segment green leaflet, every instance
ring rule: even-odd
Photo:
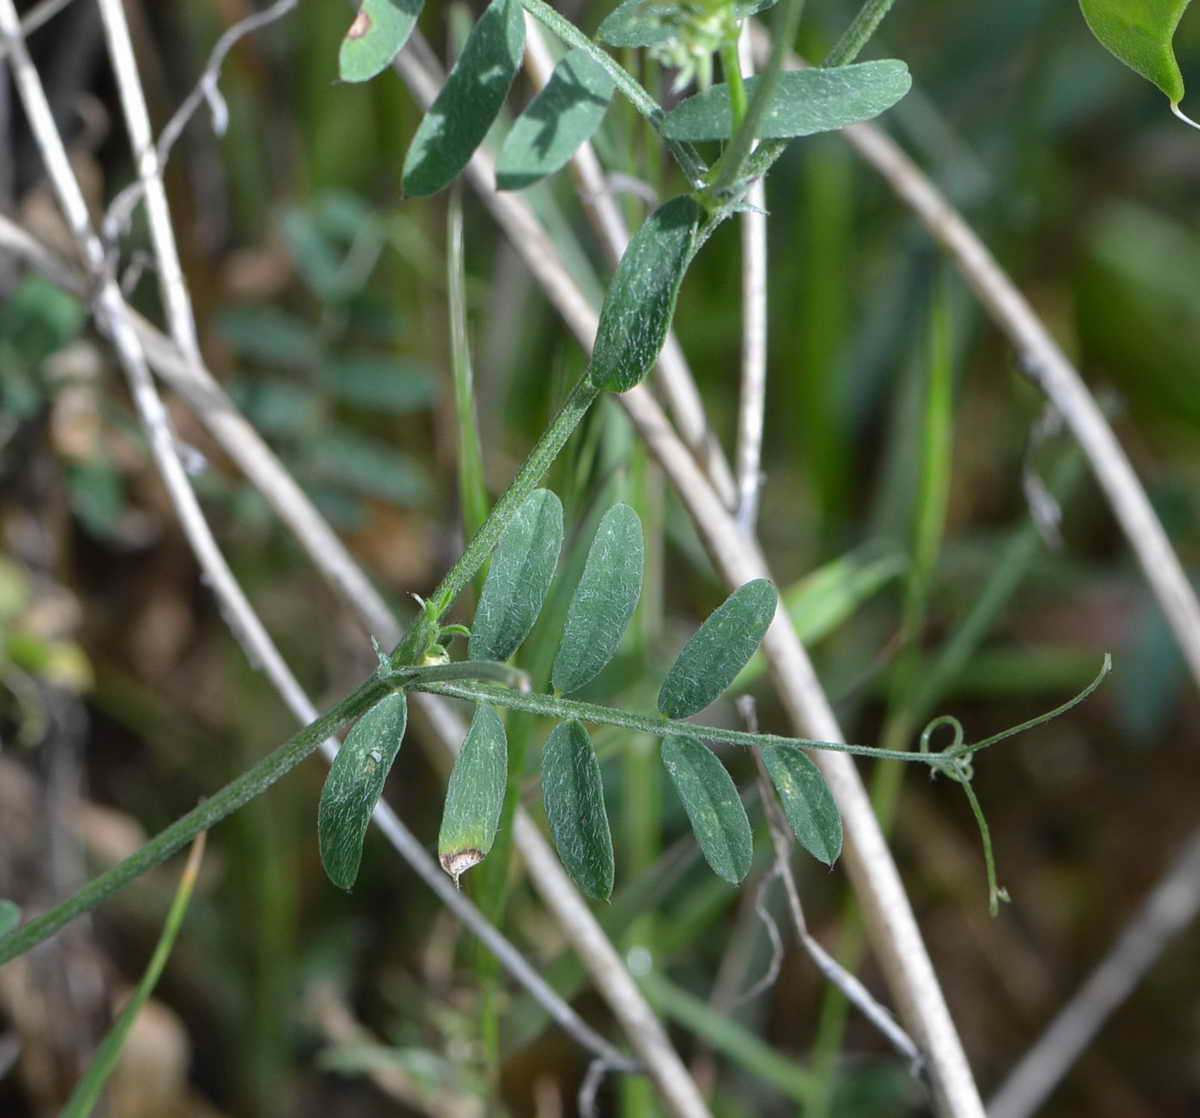
[[[1172,40],[1189,0],[1080,0],[1080,6],[1087,24],[1100,43],[1121,61],[1162,90],[1174,106],[1182,100],[1185,91],[1182,75],[1172,48]]]
[[[731,777],[714,753],[698,740],[681,736],[665,738],[662,749],[662,759],[688,815],[691,826],[706,860],[716,874],[733,885],[742,881],[749,871],[753,856],[752,834],[745,810]]]
[[[579,147],[590,139],[602,121],[613,94],[614,83],[607,71],[581,48],[575,48],[557,63],[549,81],[516,121],[506,138],[497,160],[497,188],[504,190],[522,189],[561,169]]]
[[[626,0],[603,20],[597,32],[597,38],[608,45],[620,47],[649,47],[665,43],[679,34],[683,15],[680,5],[671,3],[655,3],[651,0]],[[772,6],[778,0],[744,0],[735,5],[735,19],[740,21]]]
[[[843,835],[840,814],[822,774],[799,746],[782,745],[761,750],[761,755],[795,837],[803,847],[826,865],[832,865],[840,855]]]
[[[352,888],[359,870],[364,839],[371,815],[382,793],[387,776],[400,748],[406,728],[407,700],[403,692],[396,692],[386,697],[364,714],[352,728],[332,764],[323,788],[318,809],[318,834],[321,859],[327,874],[334,884],[348,891]]]
[[[357,15],[342,41],[339,53],[339,76],[345,82],[364,82],[374,77],[388,66],[406,43],[412,32],[422,9],[424,0],[363,0]]]
[[[790,71],[781,74],[770,103],[761,120],[757,133],[763,139],[786,139],[830,131],[876,117],[901,99],[911,87],[911,77],[904,61],[881,60],[834,68]],[[665,119],[663,134],[672,139],[691,141],[730,139],[733,130],[728,85],[719,84],[680,103]],[[747,96],[751,99],[761,78],[751,77],[745,83]]]
[[[782,594],[782,605],[791,619],[800,640],[806,647],[818,643],[834,631],[859,609],[864,602],[908,571],[909,559],[902,551],[890,549],[880,551],[866,547],[845,554],[812,571]],[[766,659],[758,652],[730,685],[732,691],[743,691],[766,672]]]
[[[21,917],[21,908],[9,899],[0,899],[0,937],[5,936],[18,927]]]
[[[439,859],[443,868],[457,883],[462,873],[480,863],[490,851],[498,829],[507,783],[507,743],[504,725],[494,708],[480,703],[450,776],[438,842]]]
[[[521,60],[524,48],[524,16],[519,0],[493,0],[473,28],[441,92],[421,122],[408,151],[403,168],[403,189],[407,196],[429,196],[441,190],[458,176],[486,135],[499,112]]]
[[[473,622],[467,653],[472,660],[506,660],[519,646],[536,622],[557,565],[563,537],[563,519],[561,503],[554,493],[539,488],[531,493],[506,527],[495,550]]]
[[[673,4],[657,4],[650,0],[625,0],[601,22],[596,35],[598,40],[609,45],[619,47],[644,47],[657,45],[673,38],[677,34],[672,21],[679,9]]]
[[[607,901],[611,895],[614,876],[614,856],[609,823],[604,803],[601,772],[588,735],[580,723],[574,720],[557,725],[547,740],[542,759],[542,780],[545,808],[558,853],[572,880],[590,897]]]
[[[591,384],[605,391],[624,392],[640,383],[650,371],[662,347],[673,316],[678,293],[704,211],[690,196],[681,195],[665,203],[642,224],[627,246],[603,302],[590,368]]]
[[[557,692],[569,694],[583,687],[595,677],[615,654],[640,597],[643,575],[644,547],[641,523],[637,513],[627,504],[617,504],[606,512],[597,529],[581,576],[568,609],[563,638],[554,663],[551,683]]]
[[[668,673],[658,696],[658,710],[671,720],[685,718],[705,708],[724,692],[755,652],[774,616],[778,598],[775,588],[768,580],[758,579],[745,584],[728,597],[709,617],[683,648]]]

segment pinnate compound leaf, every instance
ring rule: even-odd
[[[614,857],[610,828],[604,802],[601,772],[587,732],[578,721],[570,721],[558,725],[547,739],[542,759],[542,779],[545,809],[559,855],[570,877],[588,895],[599,900],[608,900],[611,895],[614,877]]]
[[[407,699],[402,691],[386,697],[364,714],[352,728],[331,766],[321,794],[318,811],[318,834],[321,859],[327,875],[334,884],[349,892],[357,878],[366,830],[404,736],[407,719]]]
[[[549,81],[519,117],[506,138],[497,160],[497,187],[502,190],[522,189],[561,169],[579,147],[590,139],[600,125],[613,95],[614,85],[610,74],[582,48],[576,48],[563,57],[556,65]]]
[[[787,139],[835,130],[876,117],[899,101],[911,88],[911,77],[904,61],[880,60],[834,68],[790,71],[781,74],[770,102],[759,124],[758,137],[766,139]],[[675,140],[696,141],[729,139],[732,134],[732,117],[728,85],[721,84],[685,100],[666,116],[663,135]],[[761,78],[753,76],[746,81],[747,97],[752,97]]]
[[[424,0],[363,0],[355,19],[343,39],[339,52],[339,76],[345,82],[364,82],[374,77],[388,67],[410,37],[422,9]]]
[[[1081,9],[1088,26],[1101,44],[1126,65],[1158,87],[1175,106],[1182,100],[1185,91],[1182,75],[1172,47],[1173,37],[1190,0],[1080,0]]]
[[[443,869],[457,882],[462,873],[480,863],[492,848],[499,824],[507,785],[507,741],[503,723],[493,707],[480,703],[450,776],[438,843],[439,858]]]
[[[697,739],[671,735],[663,742],[662,759],[687,813],[691,826],[706,860],[716,874],[733,885],[741,882],[749,872],[753,856],[752,832],[744,807],[731,777],[713,752]]]
[[[685,718],[705,708],[723,693],[755,652],[774,616],[778,599],[775,587],[768,580],[758,579],[745,584],[728,597],[709,617],[683,648],[668,673],[658,696],[658,710],[667,717],[674,719]]]
[[[644,559],[644,546],[641,522],[636,512],[627,504],[617,504],[607,511],[601,520],[590,548],[583,572],[568,609],[563,638],[553,666],[552,685],[559,693],[569,694],[582,688],[600,672],[616,652],[641,594]]]
[[[470,32],[461,54],[445,84],[419,126],[408,151],[403,168],[403,190],[409,196],[430,196],[450,184],[462,171],[496,119],[519,66],[524,48],[524,16],[519,0],[493,0]]]
[[[468,649],[469,659],[504,661],[518,648],[536,622],[555,572],[563,537],[562,505],[556,495],[546,489],[537,489],[528,497],[506,528],[495,550],[472,625]]]
[[[798,746],[782,745],[762,750],[762,759],[777,793],[789,824],[798,842],[815,857],[827,865],[832,865],[840,855],[843,837],[840,814],[824,779],[817,767]]]
[[[642,224],[627,246],[603,301],[590,369],[591,384],[602,390],[621,393],[639,384],[650,371],[662,347],[673,316],[680,287],[704,212],[698,203],[685,194],[666,202]]]
[[[6,936],[18,927],[21,917],[21,909],[13,901],[6,899],[0,899],[0,937]]]

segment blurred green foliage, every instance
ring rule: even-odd
[[[913,779],[897,792],[895,848],[983,1086],[995,1084],[1118,931],[1196,819],[1196,696],[1111,518],[1090,480],[1063,498],[1062,549],[1046,547],[1030,524],[1021,477],[1040,398],[956,277],[944,275],[923,232],[835,136],[790,150],[769,179],[771,370],[761,534],[772,567],[852,740],[875,743],[912,703],[1002,569],[1014,572],[964,658],[938,679],[937,707],[980,729],[1011,723],[1084,683],[1106,649],[1115,654],[1113,683],[1071,717],[981,761],[978,782],[1014,905],[991,923],[970,815],[960,797]],[[359,87],[335,84],[345,10],[306,3],[282,25],[238,48],[222,81],[232,127],[218,144],[197,124],[176,153],[171,181],[211,365],[393,600],[428,591],[459,549],[446,292],[444,201],[401,198],[401,160],[421,114],[393,74]],[[1161,96],[1098,49],[1074,4],[1027,0],[983,7],[936,0],[896,7],[867,56],[904,58],[916,84],[885,125],[962,208],[1101,393],[1190,571],[1199,563],[1200,236],[1196,137],[1164,111]],[[550,1082],[569,1106],[586,1060],[503,980],[481,986],[460,932],[385,847],[368,837],[356,893],[344,897],[323,880],[311,818],[322,775],[314,764],[212,839],[217,880],[201,885],[160,994],[182,1016],[193,1048],[191,1091],[224,1114],[448,1113],[489,1096],[488,1113],[530,1114]],[[66,653],[76,685],[94,671],[84,763],[89,796],[154,828],[187,809],[287,730],[287,717],[231,641],[171,524],[117,377],[106,368],[94,398],[104,437],[75,457],[54,443],[56,355],[83,337],[84,304],[27,278],[0,301],[0,460],[5,541],[0,576],[5,745],[47,746],[36,697]],[[645,982],[685,1054],[709,1075],[715,1114],[790,1114],[807,1083],[824,985],[796,951],[765,994],[736,1002],[770,962],[769,942],[751,902],[769,845],[760,832],[745,897],[707,873],[671,790],[649,776],[654,748],[604,731],[594,735],[613,824],[618,889],[598,917],[651,968]],[[564,570],[581,568],[596,517],[617,498],[634,506],[647,529],[645,596],[620,656],[583,692],[648,710],[673,650],[725,596],[693,530],[614,404],[604,404],[574,439],[549,482],[568,507]],[[497,494],[583,364],[579,350],[475,197],[465,194],[466,313],[488,485]],[[334,695],[374,667],[367,636],[343,619],[297,549],[274,545],[270,516],[193,424],[180,424],[207,459],[197,483],[233,564],[307,684]],[[1190,1114],[1195,1102],[1194,949],[1170,952],[1053,1099],[1055,1115]],[[720,437],[732,446],[740,337],[737,231],[730,225],[709,242],[681,289],[676,324]],[[921,481],[933,305],[945,316],[953,436],[942,542],[928,570],[919,625],[905,626]],[[925,1112],[911,1084],[873,1031],[852,1015],[830,1071],[829,1112],[847,1118]],[[543,971],[600,1028],[610,1022],[516,864],[498,882],[472,884]],[[227,17],[217,4],[146,7],[152,110],[165,120]],[[126,980],[140,973],[170,886],[152,880],[96,917],[97,936]],[[596,140],[616,168],[666,199],[678,185],[639,127],[614,106]],[[568,176],[528,193],[580,273],[607,274]],[[424,842],[435,842],[446,776],[412,747],[386,795]],[[809,926],[833,948],[843,927],[844,877],[800,870]],[[510,718],[510,800],[528,800],[546,726]],[[814,58],[841,33],[855,5],[811,0],[801,42]],[[60,633],[40,626],[47,573],[79,597],[82,621]],[[1200,24],[1189,18],[1174,40],[1186,80],[1200,89]],[[631,1118],[656,1113],[646,1093],[604,1088],[601,1111]],[[786,724],[753,664],[746,677],[765,729]],[[129,157],[112,142],[94,160],[109,187],[129,180]],[[538,683],[552,666],[538,627],[519,660]],[[13,1076],[0,1085],[0,1111],[26,1113],[31,1097]],[[445,9],[429,4],[420,25],[444,56]],[[723,756],[743,793],[755,794],[748,757]],[[1051,485],[1062,440],[1052,440],[1032,461]],[[404,1104],[382,1093],[390,1070],[414,1085]],[[50,538],[32,558],[22,526],[33,519]],[[637,62],[649,89],[665,92],[672,76]],[[649,212],[639,195],[618,195],[633,222]],[[246,258],[261,263],[269,281],[238,279]],[[592,33],[609,8],[587,8],[578,21]],[[152,314],[151,282],[136,294]]]

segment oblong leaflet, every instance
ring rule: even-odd
[[[370,819],[403,740],[407,718],[407,701],[404,692],[396,692],[384,698],[361,717],[348,734],[332,764],[323,786],[318,809],[318,835],[321,860],[328,876],[334,884],[348,891],[356,880],[361,860],[363,842]]]
[[[438,843],[439,860],[443,868],[457,883],[462,873],[481,862],[491,850],[499,825],[507,784],[507,741],[503,722],[492,706],[480,704],[477,708],[469,731],[456,760],[449,779]]]
[[[667,717],[674,719],[685,718],[705,708],[724,692],[755,652],[774,616],[778,599],[776,589],[768,580],[758,579],[745,584],[728,597],[708,618],[680,652],[665,679],[658,696],[658,710]]]
[[[742,881],[749,871],[753,857],[753,838],[746,812],[731,777],[712,751],[696,739],[680,736],[670,736],[662,743],[662,760],[686,810],[691,826],[707,862],[717,875],[734,885]]]
[[[625,392],[642,381],[654,365],[663,344],[673,316],[677,297],[704,212],[691,196],[681,195],[665,203],[642,224],[627,246],[603,301],[589,375],[592,384],[601,390]]]
[[[610,828],[604,802],[601,772],[587,732],[578,721],[569,721],[556,727],[547,740],[543,753],[542,774],[544,803],[557,851],[570,877],[588,896],[607,901],[612,893],[615,863]]]
[[[517,0],[493,0],[473,28],[441,92],[423,118],[410,145],[403,168],[403,189],[407,196],[429,196],[441,190],[458,176],[486,135],[499,112],[519,66],[524,50],[523,10]]]
[[[553,667],[551,682],[556,691],[569,694],[583,687],[599,673],[616,652],[641,594],[644,560],[644,544],[641,522],[635,510],[624,504],[617,504],[606,512],[599,525],[588,553],[584,569],[569,606],[562,640]]]

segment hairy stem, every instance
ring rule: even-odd
[[[322,716],[305,727],[210,798],[171,824],[128,858],[84,886],[69,899],[0,940],[0,966],[30,949],[85,912],[89,911],[132,880],[161,863],[194,838],[259,795],[316,750],[323,741],[352,719],[358,717],[397,687],[397,683],[375,675]]]
[[[846,65],[854,60],[866,44],[873,36],[879,25],[894,5],[895,0],[865,0],[863,5],[845,32],[827,55],[823,63],[826,68]]]
[[[538,484],[568,439],[602,391],[590,383],[590,370],[585,370],[551,424],[541,436],[508,488],[496,503],[482,527],[441,582],[430,599],[429,610],[434,618],[440,617],[472,579],[495,547],[509,521]],[[407,640],[400,646],[407,651]]]
[[[722,44],[720,51],[723,75],[729,87],[733,128],[736,133],[747,116],[748,102],[740,65],[740,61],[736,42]]]
[[[713,170],[710,186],[716,194],[731,188],[743,175],[743,168],[753,148],[756,133],[776,88],[786,55],[797,34],[804,7],[804,0],[784,0],[774,21],[772,51],[744,117],[734,131],[733,138]]]
[[[418,680],[408,685],[409,689],[472,702],[484,702],[542,716],[615,726],[658,737],[675,734],[707,741],[746,746],[772,747],[785,745],[847,753],[858,756],[934,764],[951,761],[966,752],[975,752],[981,745],[965,745],[956,750],[926,753],[897,753],[881,748],[734,730],[628,712],[605,706],[539,693],[521,693],[486,683],[446,683]],[[1060,713],[1079,700],[1075,700],[1053,713]],[[992,741],[1013,731],[1007,731]]]

